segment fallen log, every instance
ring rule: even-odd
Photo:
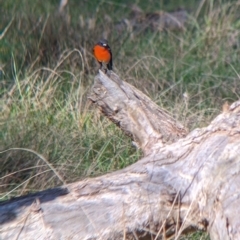
[[[137,89],[122,80],[111,71],[107,76],[101,70],[96,77],[89,99],[99,107],[104,114],[124,131],[144,153],[144,157],[134,164],[122,170],[98,177],[77,182],[55,189],[51,189],[0,203],[0,239],[136,239],[163,239],[169,238],[178,239],[182,233],[199,229],[206,231],[210,234],[211,239],[240,239],[240,101],[233,103],[229,108],[214,119],[207,127],[195,130],[189,133],[184,127]]]

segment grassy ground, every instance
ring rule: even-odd
[[[135,1],[138,5],[148,12],[158,9],[173,10],[179,7],[185,7],[190,13],[189,20],[185,30],[172,32],[168,31],[158,32],[146,31],[133,35],[126,31],[119,35],[113,25],[118,21],[129,16],[130,6],[127,0],[123,1],[88,1],[70,0],[63,16],[58,14],[58,0],[53,1],[19,1],[10,0],[1,2],[0,19],[0,29],[2,33],[0,43],[0,106],[1,110],[0,141],[1,150],[0,199],[7,199],[13,196],[25,194],[75,181],[88,176],[93,176],[125,167],[139,159],[142,154],[131,145],[130,140],[126,137],[111,123],[100,115],[87,99],[94,77],[97,72],[97,65],[93,59],[91,50],[94,43],[103,36],[107,37],[113,52],[115,71],[124,79],[143,91],[162,107],[166,108],[175,117],[190,129],[206,126],[221,110],[222,104],[226,101],[231,102],[239,98],[240,48],[239,30],[240,26],[239,3],[235,1],[198,1],[182,0],[176,5],[175,1]],[[195,234],[194,239],[205,239]]]

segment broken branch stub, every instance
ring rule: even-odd
[[[240,104],[240,100],[231,105],[229,109],[218,116],[206,128],[196,129],[184,137],[186,131],[176,122],[167,114],[156,106],[151,100],[130,85],[122,81],[112,72],[109,77],[101,72],[96,79],[90,99],[99,106],[106,116],[114,121],[142,147],[145,153],[145,157],[127,168],[102,176],[73,183],[61,188],[52,189],[0,203],[0,239],[64,239],[99,240],[112,239],[116,240],[125,239],[161,239],[170,237],[177,240],[181,233],[200,229],[208,232],[212,240],[240,239]],[[161,121],[166,128],[159,127],[155,120]],[[167,139],[175,142],[166,144]],[[164,133],[168,128],[171,133]]]
[[[103,113],[108,118],[123,130],[124,133],[131,137],[138,147],[142,149],[145,155],[151,153],[153,145],[157,143],[162,144],[173,142],[187,134],[187,130],[178,122],[172,118],[169,114],[154,103],[148,97],[131,85],[121,80],[115,73],[111,71],[106,75],[100,70],[98,75],[95,77],[95,81],[89,99],[97,105]]]

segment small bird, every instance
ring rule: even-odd
[[[112,70],[112,54],[111,49],[108,44],[108,41],[106,39],[102,39],[94,46],[93,51],[94,56],[99,63],[100,65],[100,70],[103,66],[103,64],[106,64],[108,70]]]

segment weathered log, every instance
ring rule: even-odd
[[[194,130],[185,137],[187,131],[164,111],[157,106],[147,97],[113,73],[108,76],[101,72],[95,79],[95,83],[90,98],[101,109],[103,113],[129,135],[144,152],[144,158],[132,165],[122,170],[92,179],[88,179],[65,186],[14,199],[0,204],[0,239],[159,239],[166,237],[178,238],[182,232],[195,229],[201,229],[209,232],[212,239],[240,239],[240,105],[240,101],[234,103],[228,109],[213,120],[208,127]]]
[[[88,97],[101,109],[102,113],[119,126],[127,135],[131,137],[136,145],[141,148],[145,155],[152,153],[154,144],[157,144],[157,148],[161,145],[167,142],[168,143],[173,142],[186,135],[187,131],[182,125],[171,117],[167,112],[160,108],[145,95],[134,87],[126,82],[122,81],[114,72],[109,72],[108,76],[101,71],[95,79],[95,83],[92,89],[92,94]]]

